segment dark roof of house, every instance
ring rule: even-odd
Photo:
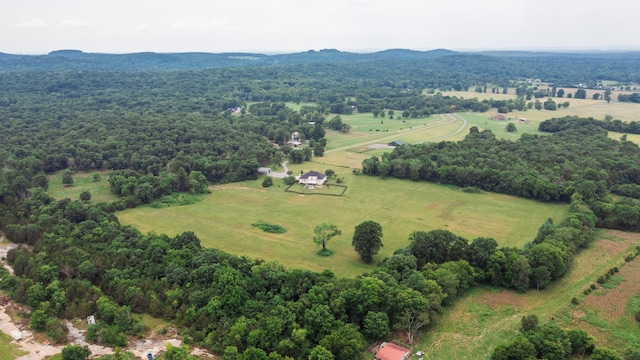
[[[306,179],[312,176],[318,178],[318,179],[322,179],[326,177],[327,176],[323,173],[315,171],[310,171],[300,176],[301,179]]]
[[[398,140],[394,141],[388,144],[390,146],[401,146],[407,144],[403,141],[401,140]]]

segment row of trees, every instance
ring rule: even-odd
[[[534,315],[528,315],[522,318],[521,334],[506,342],[498,345],[493,351],[491,359],[495,360],[528,359],[565,359],[571,357],[583,357],[588,355],[590,359],[605,360],[624,360],[621,356],[611,349],[595,346],[595,339],[585,331],[580,329],[561,329],[557,325],[550,323],[538,326],[538,318]],[[637,349],[629,348],[625,354],[625,359],[636,359],[640,353]]]

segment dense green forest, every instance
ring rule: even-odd
[[[150,65],[142,71],[137,67],[102,68],[98,59],[87,69],[81,53],[51,54],[52,59],[20,59],[6,54],[0,60],[0,189],[0,227],[10,241],[28,245],[10,251],[7,258],[16,275],[0,270],[0,287],[15,300],[31,306],[33,329],[46,332],[55,341],[64,341],[66,328],[59,320],[96,314],[102,321],[88,329],[88,340],[111,346],[124,346],[127,336],[139,334],[143,329],[131,312],[143,312],[171,320],[181,327],[185,343],[201,345],[226,359],[251,358],[292,359],[359,359],[369,341],[383,338],[393,329],[413,332],[432,321],[465,290],[477,284],[489,284],[523,291],[543,288],[566,272],[575,253],[593,239],[595,226],[638,230],[640,151],[632,142],[607,139],[606,124],[583,119],[551,119],[541,131],[556,131],[548,136],[523,135],[517,142],[499,140],[488,131],[472,130],[464,141],[401,146],[384,157],[365,160],[361,171],[366,174],[454,184],[547,201],[570,202],[569,216],[560,224],[543,223],[537,237],[523,249],[501,248],[489,236],[468,240],[444,230],[411,233],[409,247],[399,250],[370,273],[351,279],[338,278],[330,271],[314,273],[203,248],[194,233],[187,232],[174,237],[158,234],[143,234],[119,223],[114,211],[136,206],[173,192],[203,193],[208,185],[256,178],[258,167],[302,153],[283,146],[295,130],[313,146],[315,156],[320,156],[326,143],[325,128],[335,128],[329,113],[368,112],[391,108],[407,111],[407,118],[459,110],[485,111],[501,104],[441,96],[423,97],[423,90],[438,88],[462,89],[487,84],[508,85],[513,79],[538,78],[557,84],[603,80],[636,81],[640,78],[633,53],[611,58],[595,56],[497,56],[441,53],[433,58],[392,60],[395,53],[379,54],[383,59],[352,62],[330,60],[341,55],[329,51],[297,55],[299,59],[269,58],[274,63],[211,69],[159,70]],[[55,200],[47,195],[48,173],[64,170],[110,170],[109,187],[121,199],[113,203],[88,204],[67,199]],[[284,106],[284,101],[315,103],[296,112]],[[311,62],[303,60],[313,54],[325,58]],[[626,195],[613,200],[609,193]]]

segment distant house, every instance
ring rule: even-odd
[[[306,173],[297,177],[296,178],[299,184],[316,186],[321,185],[325,182],[326,178],[327,178],[325,174],[320,172],[314,171],[310,171]]]
[[[494,116],[493,115],[492,120],[498,120],[502,121],[507,120],[507,117],[505,115],[501,114],[498,114]]]
[[[291,134],[291,139],[286,144],[295,148],[302,145],[301,139],[300,138],[300,134],[296,131]]]
[[[401,140],[398,140],[388,143],[388,146],[391,146],[396,147],[401,146],[407,144],[403,141]]]
[[[375,358],[377,360],[408,360],[411,350],[405,348],[395,344],[391,343],[382,343],[380,350],[376,353]]]
[[[271,173],[271,169],[267,167],[259,167],[258,170],[258,175],[267,175]]]
[[[523,123],[527,122],[527,119],[525,118],[519,118],[519,122]]]

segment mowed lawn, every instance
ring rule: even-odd
[[[165,233],[172,236],[185,231],[194,231],[201,240],[203,246],[219,248],[230,253],[268,260],[275,260],[291,268],[302,268],[318,271],[329,269],[342,276],[353,276],[372,269],[375,265],[365,265],[360,261],[351,244],[354,227],[363,221],[372,220],[381,224],[384,234],[382,251],[373,259],[377,262],[390,255],[397,249],[408,246],[410,233],[420,230],[447,229],[470,240],[479,236],[493,237],[503,246],[521,246],[532,239],[545,219],[550,217],[557,221],[565,216],[566,204],[548,204],[497,194],[467,194],[458,189],[434,184],[352,175],[348,169],[333,168],[348,187],[343,197],[302,195],[283,192],[286,187],[280,180],[274,181],[274,186],[266,189],[261,187],[262,179],[212,187],[212,193],[196,204],[159,209],[142,207],[117,213],[121,223],[133,225],[143,232]],[[332,239],[327,247],[335,252],[330,258],[316,255],[318,248],[312,241],[314,227],[324,222],[334,224],[342,231],[342,235]],[[283,234],[268,234],[250,225],[258,221],[280,225],[288,230]],[[311,170],[313,165],[305,163],[305,170]],[[316,164],[317,170],[324,171],[323,165]],[[294,167],[294,174],[303,169]]]
[[[587,296],[582,293],[610,268],[617,266],[622,267],[619,274],[637,289],[639,257],[623,266],[625,256],[634,249],[640,239],[640,234],[601,230],[599,238],[575,257],[567,274],[544,290],[530,290],[523,294],[508,290],[488,287],[476,287],[456,301],[429,330],[421,336],[415,349],[427,352],[424,359],[488,359],[495,346],[514,337],[518,332],[521,318],[528,314],[537,314],[541,324],[554,322],[563,328],[581,328],[596,338],[596,345],[620,349],[632,345],[640,346],[640,330],[633,316],[640,303],[637,293],[625,291],[629,286],[624,281],[612,290],[597,284],[597,290]],[[571,300],[574,296],[580,300],[580,305],[572,305]],[[608,294],[615,297],[606,298]]]

